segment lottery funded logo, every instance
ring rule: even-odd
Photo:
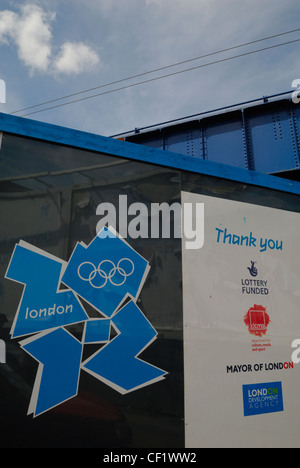
[[[245,277],[241,279],[241,291],[243,295],[269,295],[269,285],[267,280],[258,278],[259,271],[257,265],[256,261],[251,260],[251,264],[247,268],[249,277],[245,278]]]

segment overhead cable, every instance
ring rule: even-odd
[[[110,90],[84,97],[64,103],[59,104],[32,112],[21,115],[23,117],[46,111],[65,106],[115,92],[134,87],[174,76],[194,70],[221,63],[243,57],[291,44],[295,43],[300,41],[300,39],[296,39],[290,41],[246,52],[214,61],[181,70],[145,80],[130,84]],[[238,46],[236,46],[217,52],[207,54],[197,58],[191,59],[171,65],[130,77],[119,80],[96,87],[89,90],[79,92],[64,97],[58,98],[33,106],[32,106],[10,113],[13,114],[21,112],[44,105],[56,102],[60,100],[90,91],[126,81],[135,78],[184,63],[186,63],[223,52],[231,50],[250,44],[249,43]],[[266,40],[266,38],[255,41],[252,41],[252,43]],[[289,33],[281,33],[285,35]],[[271,36],[268,38],[275,37],[276,36]]]

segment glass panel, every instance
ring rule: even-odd
[[[22,295],[23,286],[4,277],[16,244],[22,239],[40,249],[67,262],[78,242],[90,243],[96,235],[96,227],[100,217],[95,214],[99,203],[111,203],[119,210],[119,195],[127,196],[128,207],[139,201],[149,210],[149,229],[151,229],[151,203],[171,203],[180,201],[180,174],[176,171],[42,142],[8,135],[4,135],[0,159],[0,213],[1,223],[0,246],[1,263],[0,298],[0,338],[6,343],[6,364],[0,364],[0,415],[5,432],[0,445],[6,447],[184,447],[183,358],[181,269],[181,240],[172,235],[171,239],[127,239],[130,246],[149,262],[151,269],[136,304],[158,333],[157,339],[138,357],[168,373],[165,379],[123,396],[86,372],[81,371],[78,395],[34,418],[27,413],[39,363],[20,347],[20,339],[11,339],[9,335]],[[83,340],[84,324],[78,323],[66,329],[79,341]],[[86,359],[102,346],[87,343],[84,347],[82,360]],[[81,299],[89,318],[100,318],[99,312]],[[128,223],[135,218],[129,214]],[[66,288],[61,284],[62,291]]]

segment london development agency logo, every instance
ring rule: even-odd
[[[269,383],[261,383],[257,384],[243,385],[243,387],[244,417],[271,413],[282,412],[284,411],[282,384],[281,382],[271,382]]]
[[[137,299],[150,268],[148,262],[141,256],[111,228],[104,228],[88,246],[83,243],[77,244],[68,263],[21,240],[16,246],[5,277],[24,285],[24,290],[11,331],[12,338],[30,336],[20,342],[21,348],[39,362],[39,366],[33,390],[28,413],[37,416],[77,395],[80,372],[84,370],[122,394],[130,392],[154,383],[164,378],[166,372],[140,359],[138,355],[156,339],[157,333],[136,304]],[[82,363],[83,346],[91,343],[102,345],[98,351]],[[84,324],[84,331],[81,341],[68,331],[68,326],[78,323]],[[92,306],[99,314],[99,318],[90,318],[87,313],[80,298]],[[110,339],[112,328],[117,335]]]

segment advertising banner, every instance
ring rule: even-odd
[[[236,201],[184,192],[182,196],[184,203],[205,203],[205,236],[203,249],[189,250],[182,247],[183,261],[183,298],[185,377],[185,407],[186,447],[299,447],[300,409],[299,393],[300,385],[300,368],[292,359],[292,343],[300,334],[300,254],[298,246],[300,233],[300,217],[297,213]]]

